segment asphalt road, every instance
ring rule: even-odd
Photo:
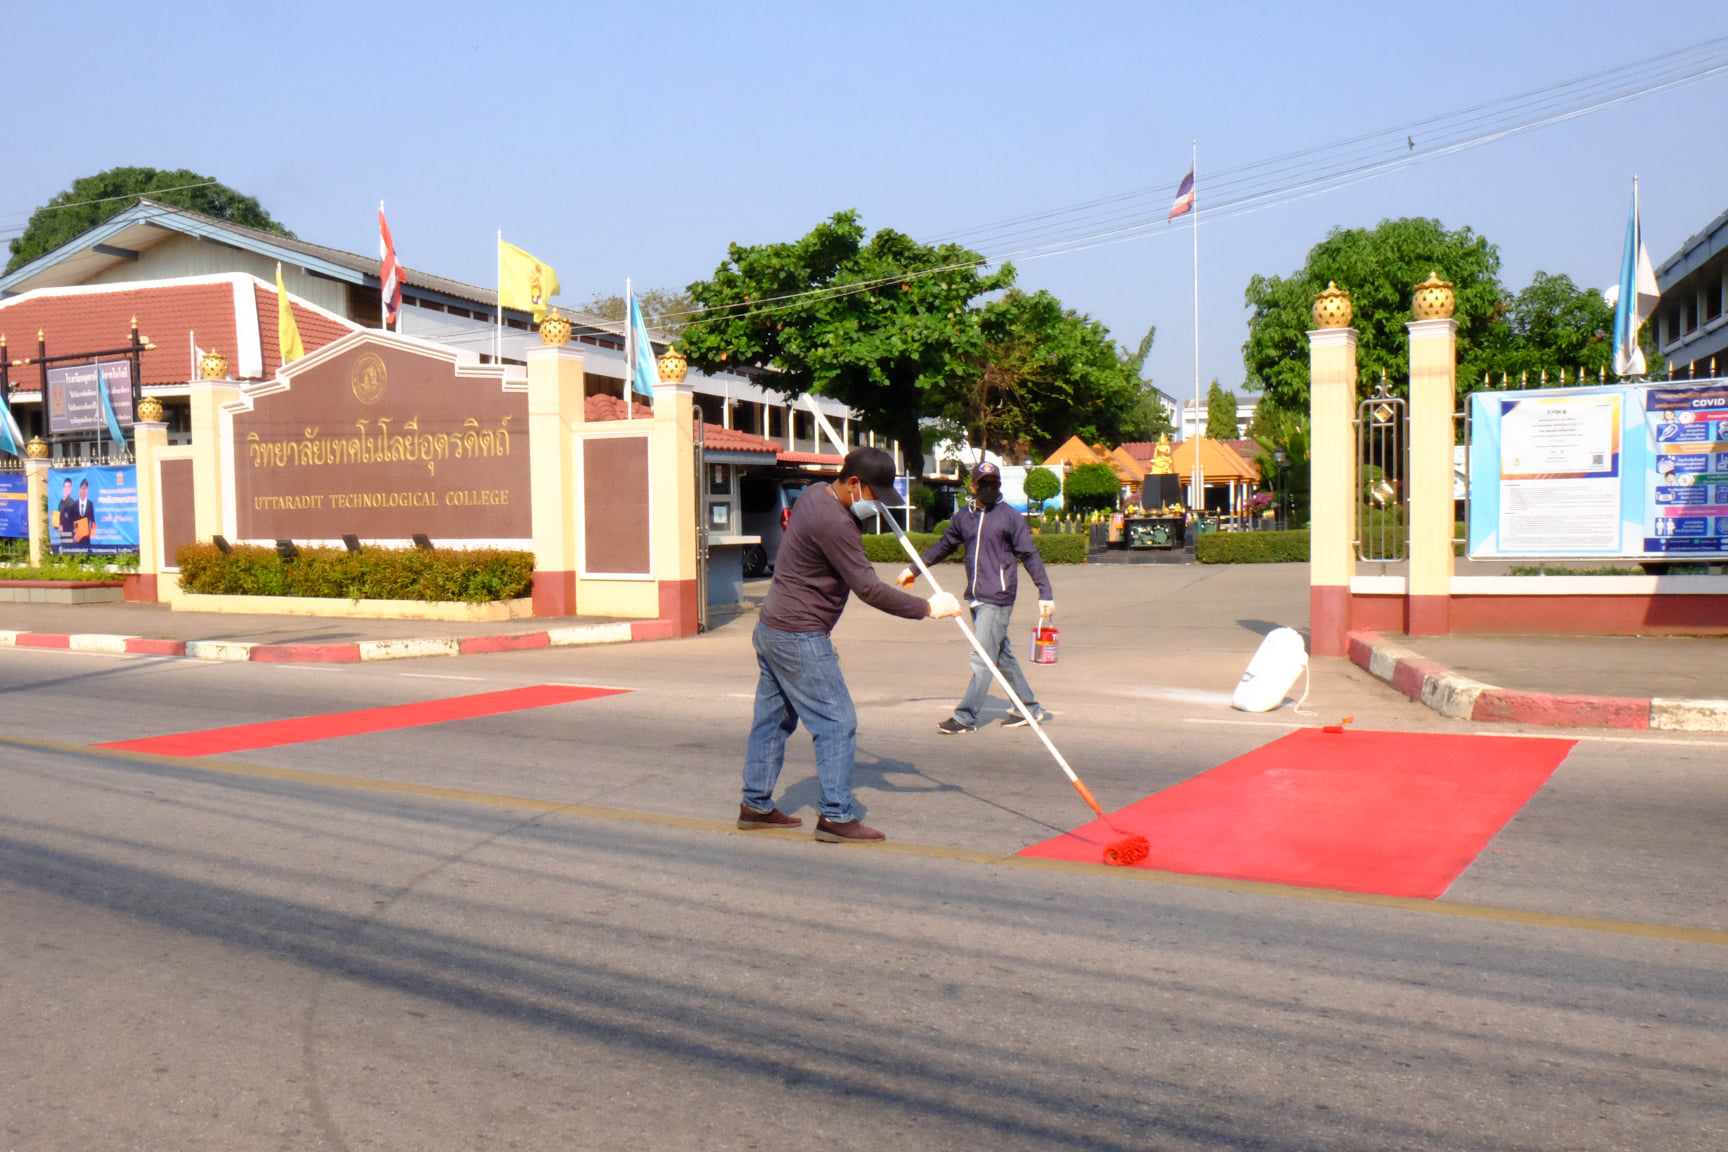
[[[1001,858],[1088,816],[1028,734],[993,726],[963,739],[934,733],[962,684],[963,644],[949,625],[893,621],[854,607],[837,636],[861,715],[860,799],[893,840],[885,851],[729,831],[753,681],[745,617],[695,641],[372,665],[293,668],[0,649],[0,1149],[783,1149],[1719,1149],[1728,1144],[1728,901],[1722,890],[1728,740],[1669,736],[1582,738],[1557,773],[1439,902],[1396,901],[1096,868],[1037,867]],[[1033,672],[1058,742],[1108,806],[1121,806],[1282,736],[1289,719],[1230,713],[1226,696],[1266,625],[1295,618],[1301,603],[1279,575],[1093,570],[1061,574],[1063,662]],[[89,744],[547,683],[612,684],[630,693],[535,710],[191,761],[92,751]],[[1415,731],[1483,731],[1412,706],[1346,664],[1318,668],[1310,704],[1324,719]],[[810,746],[796,737],[783,781],[789,806],[813,817]]]

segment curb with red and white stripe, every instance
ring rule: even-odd
[[[569,626],[533,632],[460,637],[394,639],[324,644],[268,644],[221,640],[182,641],[99,633],[55,634],[0,630],[0,647],[24,647],[145,656],[171,656],[205,660],[277,663],[346,663],[398,659],[463,655],[674,638],[675,630],[673,620],[647,620]]]
[[[1684,731],[1728,731],[1728,699],[1626,698],[1521,691],[1493,686],[1464,676],[1372,631],[1349,633],[1349,659],[1412,700],[1451,718],[1560,727],[1582,727]]]

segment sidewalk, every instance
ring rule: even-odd
[[[1419,638],[1357,631],[1350,636],[1350,660],[1412,699],[1452,718],[1568,727],[1598,727],[1692,731],[1728,731],[1728,642],[1720,638],[1463,635]]]
[[[175,612],[161,604],[110,603],[75,605],[0,603],[0,646],[48,647],[145,655],[290,663],[324,663],[466,654],[671,637],[670,621],[579,617],[487,623],[361,619],[188,612]]]

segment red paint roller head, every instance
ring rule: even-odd
[[[1113,866],[1130,866],[1148,857],[1150,850],[1149,841],[1144,836],[1131,835],[1106,846],[1103,852],[1103,863]]]

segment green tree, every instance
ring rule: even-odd
[[[1493,375],[1492,387],[1500,387],[1502,376],[1514,387],[1525,376],[1533,388],[1546,372],[1550,384],[1575,383],[1580,375],[1591,382],[1612,375],[1612,334],[1614,310],[1597,290],[1578,287],[1569,277],[1537,271],[1530,285],[1509,300],[1505,322],[1486,370]],[[1652,326],[1646,325],[1640,335],[1650,375],[1660,374],[1662,361],[1655,350]],[[1482,387],[1481,377],[1465,380],[1460,369],[1461,392]]]
[[[1260,445],[1260,451],[1254,460],[1261,476],[1260,489],[1286,499],[1291,528],[1308,524],[1311,486],[1309,438],[1310,420],[1308,411],[1283,409],[1267,399],[1258,404],[1248,435]]]
[[[139,167],[118,167],[75,180],[70,187],[37,209],[27,222],[21,235],[11,241],[7,273],[41,256],[130,207],[143,197],[226,221],[290,237],[294,235],[272,218],[258,201],[208,177],[185,169],[167,170]]]
[[[1045,290],[1029,294],[1014,290],[984,306],[979,319],[986,343],[969,376],[956,387],[941,416],[965,430],[970,442],[1012,455],[1043,455],[1076,434],[1089,443],[1120,440],[1130,428],[1140,391],[1133,359],[1122,356],[1103,324],[1064,306]]]
[[[1122,486],[1120,478],[1109,465],[1102,463],[1091,463],[1078,466],[1068,475],[1065,486],[1067,508],[1080,511],[1104,510],[1114,508],[1119,500]]]
[[[1061,494],[1061,480],[1053,471],[1044,467],[1034,467],[1027,472],[1024,479],[1024,491],[1029,503],[1029,510],[1041,515],[1046,502]]]
[[[1218,380],[1214,378],[1209,388],[1207,398],[1207,422],[1205,434],[1206,438],[1217,440],[1234,440],[1238,438],[1237,401],[1234,394],[1221,388]]]
[[[1134,353],[1122,352],[1123,368],[1139,386],[1139,392],[1126,420],[1122,439],[1131,440],[1154,441],[1163,435],[1174,435],[1176,430],[1159,392],[1144,374],[1144,363],[1155,342],[1156,326],[1148,328]]]
[[[675,337],[681,333],[691,319],[696,306],[691,296],[683,290],[655,288],[636,293],[645,323],[651,328],[657,329]],[[627,307],[623,296],[595,293],[581,307],[581,311],[621,324],[627,319]]]
[[[1011,265],[986,275],[981,256],[957,245],[927,246],[886,228],[868,237],[855,211],[837,213],[798,241],[746,247],[735,243],[710,279],[689,284],[689,295],[704,312],[685,328],[679,343],[694,366],[709,372],[745,364],[777,369],[773,386],[786,395],[813,392],[834,398],[859,413],[866,428],[899,440],[913,472],[921,471],[921,419],[939,415],[953,401],[955,383],[974,376],[986,343],[974,299],[1011,286],[1015,274]]]
[[[1309,394],[1309,359],[1305,332],[1312,327],[1312,299],[1332,281],[1351,293],[1357,337],[1358,387],[1364,393],[1386,373],[1401,391],[1407,386],[1408,338],[1404,325],[1412,318],[1413,289],[1433,271],[1454,284],[1461,392],[1478,383],[1505,350],[1504,314],[1508,305],[1499,279],[1499,249],[1467,227],[1448,231],[1435,219],[1409,218],[1383,221],[1373,229],[1335,229],[1310,251],[1303,268],[1288,277],[1254,275],[1244,293],[1251,313],[1244,351],[1247,385],[1285,408],[1307,409]]]

